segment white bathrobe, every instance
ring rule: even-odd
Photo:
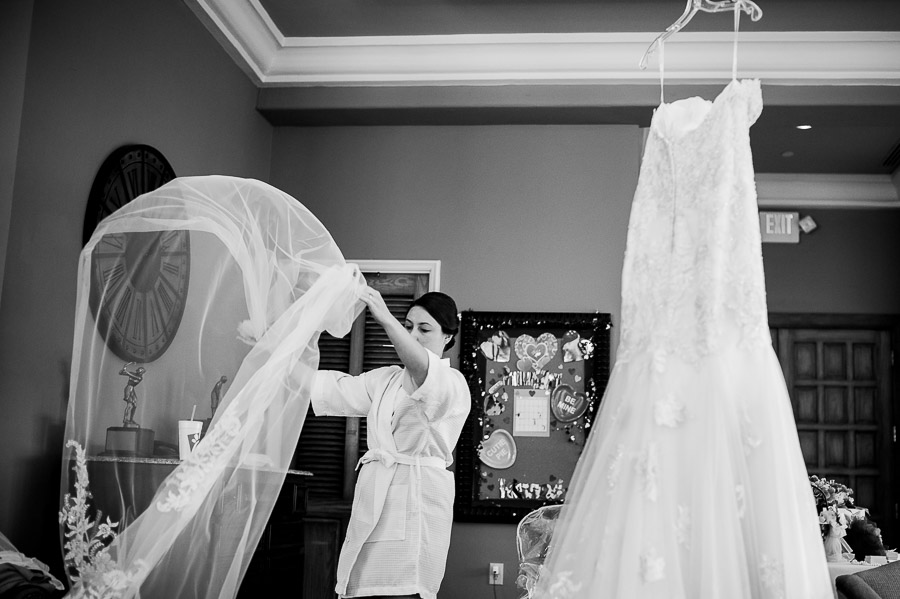
[[[333,371],[319,371],[312,394],[313,409],[317,415],[367,416],[368,450],[360,462],[362,466],[356,486],[351,518],[339,559],[336,592],[343,597],[418,594],[424,599],[434,599],[443,577],[450,538],[455,487],[453,473],[446,469],[452,462],[452,453],[471,407],[469,390],[464,376],[430,351],[428,373],[422,385],[417,389],[405,369],[398,366],[384,367],[356,376]]]

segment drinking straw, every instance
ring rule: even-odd
[[[196,404],[194,404],[192,411],[191,417],[190,420],[193,421],[194,419],[195,412],[196,408]]]

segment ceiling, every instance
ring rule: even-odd
[[[660,97],[658,51],[651,56],[646,71],[637,65],[652,40],[683,13],[683,0],[184,0],[260,89],[257,109],[275,126],[378,125],[608,124],[647,125]],[[839,206],[900,207],[900,5],[895,0],[842,2],[827,0],[759,0],[764,16],[755,22],[744,13],[740,24],[738,76],[761,78],[765,109],[750,133],[761,199]],[[734,22],[731,14],[700,13],[665,44],[665,101],[696,95],[712,99],[730,79]]]

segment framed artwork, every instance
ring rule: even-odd
[[[457,521],[515,523],[530,511],[544,505],[563,502],[574,470],[589,433],[609,376],[611,315],[600,313],[534,313],[466,311],[462,313],[461,328],[460,369],[468,381],[472,400],[472,409],[457,446],[455,517]]]

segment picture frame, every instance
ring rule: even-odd
[[[461,314],[460,369],[468,381],[473,405],[457,446],[455,520],[465,522],[517,523],[526,513],[545,505],[562,503],[581,451],[586,441],[609,378],[611,317],[608,313],[490,312],[468,310]]]

